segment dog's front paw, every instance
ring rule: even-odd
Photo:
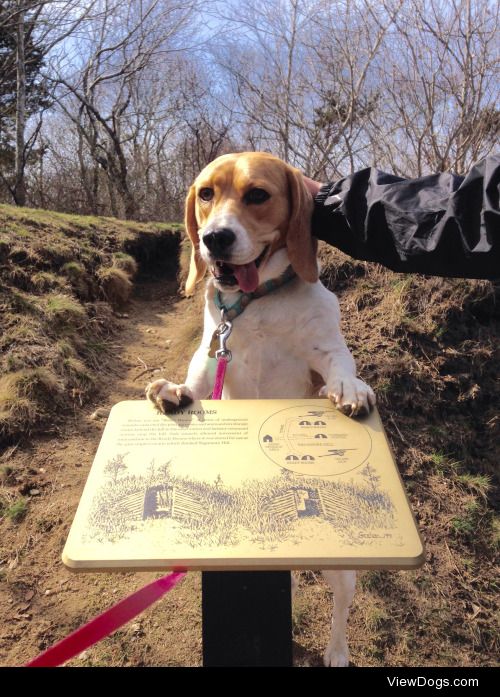
[[[325,386],[320,393],[323,397],[325,393],[335,406],[343,413],[349,416],[353,416],[367,414],[377,401],[374,392],[368,385],[358,378],[347,375],[335,380],[330,386]]]
[[[162,413],[167,414],[179,407],[185,407],[193,401],[193,395],[190,389],[185,385],[180,385],[168,381],[164,379],[159,379],[147,385],[145,390],[146,396]]]
[[[323,660],[325,667],[348,667],[349,663],[349,654],[347,644],[343,642],[336,642],[332,639],[328,645],[324,653]]]

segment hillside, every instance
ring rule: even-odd
[[[2,204],[0,212],[0,443],[11,442],[38,429],[54,430],[61,414],[82,405],[95,390],[96,374],[106,360],[107,344],[115,326],[115,311],[122,309],[130,296],[133,279],[146,265],[149,273],[175,274],[179,231],[167,225],[130,223],[114,219],[73,216],[41,210],[20,209]]]
[[[4,442],[0,455],[0,665],[18,665],[149,580],[154,574],[71,574],[61,563],[60,554],[103,428],[107,411],[119,399],[140,399],[149,377],[163,375],[180,381],[199,335],[201,323],[201,296],[188,299],[178,296],[176,256],[180,236],[177,227],[136,225],[108,219],[80,218],[0,207],[0,286],[2,313],[0,413]],[[352,664],[359,666],[469,666],[498,665],[499,645],[498,598],[498,554],[500,539],[498,508],[498,460],[500,387],[498,380],[500,317],[498,288],[488,282],[405,276],[352,260],[325,246],[321,248],[324,281],[340,296],[345,337],[356,358],[361,376],[375,388],[382,417],[426,545],[427,563],[416,572],[368,571],[360,575],[349,630]],[[74,666],[140,666],[199,665],[201,661],[201,624],[199,574],[191,574],[173,593],[138,619],[71,662]],[[329,629],[330,598],[317,573],[301,572],[301,587],[294,608],[295,665],[319,665]],[[106,283],[106,277],[125,277],[128,296],[113,295]]]
[[[360,373],[375,390],[380,412],[426,545],[428,563],[415,573],[369,572],[360,579],[367,601],[362,609],[372,642],[369,652],[384,663],[420,665],[498,665],[499,631],[498,596],[498,567],[500,540],[498,447],[500,439],[500,383],[497,375],[500,356],[500,287],[489,282],[396,274],[373,264],[355,262],[331,248],[322,248],[325,281],[340,297],[345,337],[355,356]]]

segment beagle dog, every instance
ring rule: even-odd
[[[184,384],[178,385],[161,378],[146,386],[146,396],[163,412],[210,395],[213,381],[209,351],[214,332],[221,321],[220,306],[232,308],[243,295],[255,294],[235,320],[229,344],[232,354],[222,393],[222,399],[291,398],[319,396],[313,376],[320,376],[323,386],[319,393],[328,397],[337,408],[352,416],[368,410],[375,404],[375,396],[370,387],[357,378],[355,363],[340,331],[340,313],[338,299],[320,283],[316,245],[310,229],[313,202],[299,171],[268,153],[246,152],[221,156],[208,165],[198,176],[188,193],[185,211],[185,227],[192,243],[191,262],[185,290],[188,296],[208,272],[203,335],[200,346],[193,355]],[[349,661],[346,634],[347,618],[355,587],[355,571],[324,571],[323,575],[333,589],[335,600],[330,641],[323,657],[326,666],[347,666]]]

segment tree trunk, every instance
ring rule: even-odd
[[[113,217],[118,218],[120,217],[116,201],[115,189],[111,179],[108,175],[106,178],[108,187],[109,203],[110,203],[111,213]]]
[[[24,12],[21,8],[18,15],[17,30],[17,51],[16,60],[17,82],[16,117],[16,138],[15,161],[15,178],[13,190],[13,196],[15,203],[19,206],[24,206],[26,202],[26,193],[24,169],[25,169],[25,135],[26,113],[26,75],[25,52],[25,35]]]

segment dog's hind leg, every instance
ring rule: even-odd
[[[328,667],[345,667],[349,665],[349,654],[346,633],[349,610],[354,596],[356,580],[356,571],[322,571],[323,576],[332,589],[334,596],[334,605],[332,617],[332,628],[330,641],[324,653],[324,664]]]

